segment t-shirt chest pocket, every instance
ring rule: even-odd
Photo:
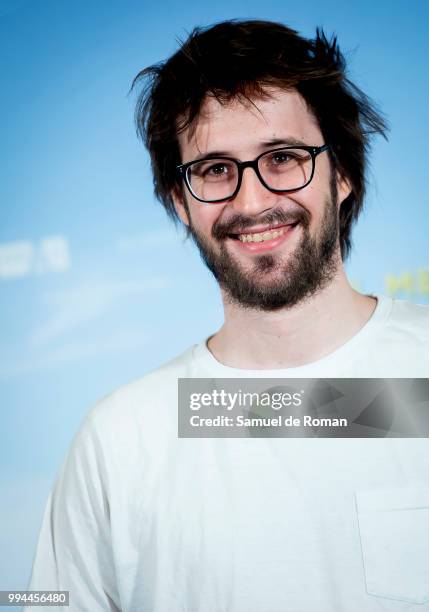
[[[406,487],[356,491],[357,511],[367,592],[371,595],[412,603],[421,604],[429,601],[429,486]]]

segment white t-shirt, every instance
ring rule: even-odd
[[[33,590],[70,590],[70,611],[213,612],[396,612],[429,610],[429,443],[428,439],[218,438],[179,439],[177,435],[177,378],[182,377],[429,377],[429,308],[378,296],[378,305],[371,319],[349,342],[318,362],[287,370],[251,371],[227,367],[216,361],[204,343],[193,347],[163,367],[115,391],[92,409],[76,437],[47,505],[29,588]]]

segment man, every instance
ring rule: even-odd
[[[366,151],[370,132],[385,133],[385,124],[362,92],[346,79],[344,61],[336,44],[320,34],[308,41],[284,25],[257,21],[235,21],[196,31],[167,62],[145,70],[138,77],[146,81],[137,106],[137,123],[152,158],[156,193],[170,215],[182,221],[220,285],[226,320],[218,332],[166,365],[104,398],[91,412],[76,437],[47,506],[33,570],[31,589],[69,589],[71,610],[249,612],[340,612],[429,610],[429,454],[426,439],[290,439],[177,438],[177,382],[179,378],[356,378],[427,377],[429,369],[429,308],[356,292],[349,284],[342,264],[351,248],[351,229],[361,210],[365,188]]]

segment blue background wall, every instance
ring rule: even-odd
[[[183,242],[182,234],[173,228],[154,199],[147,156],[135,135],[133,124],[133,96],[126,97],[132,79],[141,68],[168,56],[192,27],[230,18],[261,18],[281,21],[311,36],[319,24],[329,33],[336,32],[350,64],[350,75],[381,105],[392,125],[389,142],[376,141],[371,160],[371,180],[366,209],[355,232],[355,250],[347,267],[351,281],[363,292],[381,292],[423,303],[429,302],[428,201],[426,188],[428,128],[427,111],[428,86],[427,45],[428,4],[423,1],[370,2],[261,0],[175,3],[167,0],[160,3],[73,0],[15,1],[0,0],[1,141],[0,146],[0,419],[2,433],[0,451],[0,589],[26,588],[44,502],[72,437],[87,410],[98,399],[122,383],[139,376],[213,332],[221,324],[222,314],[217,288],[191,246]]]

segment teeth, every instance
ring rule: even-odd
[[[273,239],[283,234],[286,228],[283,227],[277,230],[273,230],[264,232],[248,234],[239,234],[238,237],[240,241],[245,242],[261,242]]]

